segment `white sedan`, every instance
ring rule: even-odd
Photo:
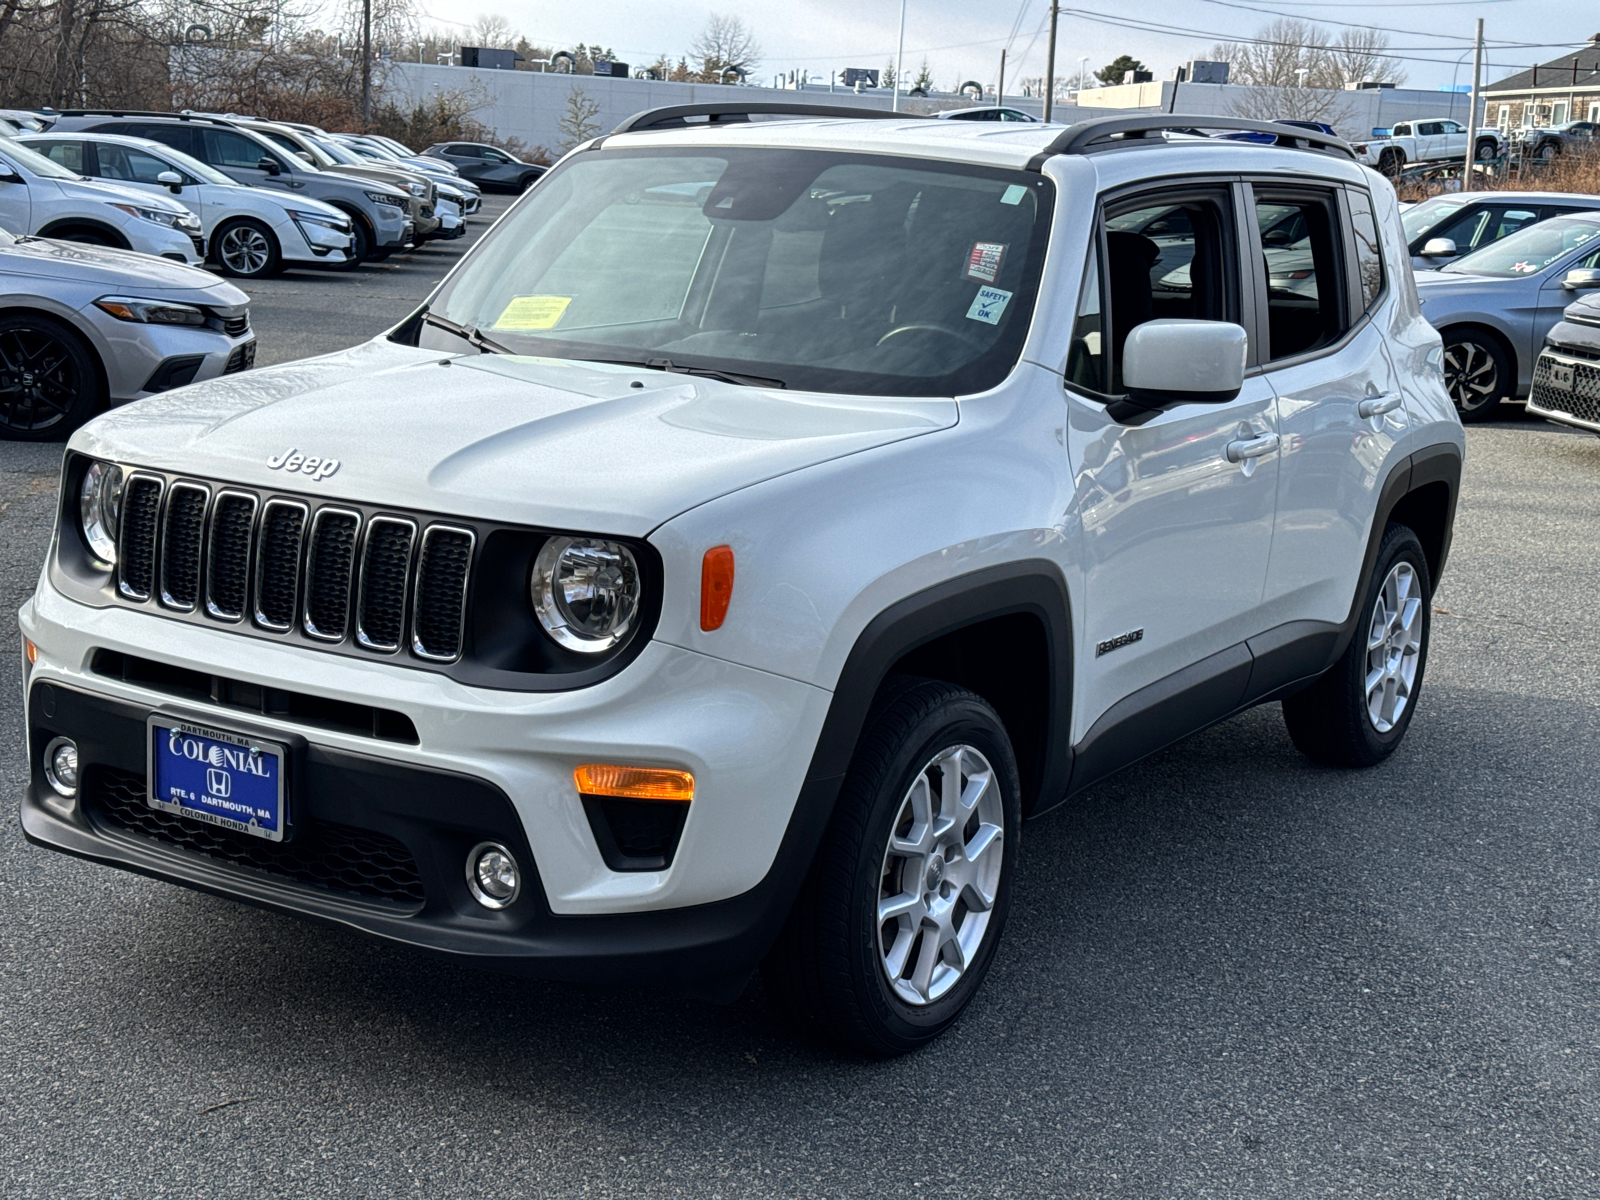
[[[69,170],[82,175],[174,199],[198,216],[203,224],[211,259],[224,274],[241,278],[269,277],[287,266],[343,268],[349,264],[352,229],[348,215],[321,201],[242,185],[211,166],[157,141],[114,134],[80,132],[26,135],[17,140]]]

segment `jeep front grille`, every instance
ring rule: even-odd
[[[135,470],[124,487],[115,592],[125,602],[143,604],[152,600],[169,613],[202,615],[211,621],[245,624],[270,633],[299,635],[325,646],[356,646],[376,654],[408,654],[431,663],[452,663],[461,657],[465,638],[467,595],[478,537],[473,529],[412,515],[362,510],[356,506],[256,491]]]

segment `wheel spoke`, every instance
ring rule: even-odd
[[[922,896],[916,892],[903,892],[898,895],[880,900],[878,907],[878,920],[880,925],[903,919],[909,919],[914,922],[919,920],[927,913]]]

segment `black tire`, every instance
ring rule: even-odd
[[[64,439],[102,408],[104,391],[97,359],[79,334],[58,320],[34,313],[15,313],[0,316],[0,437],[10,440],[40,442]]]
[[[1495,414],[1502,399],[1511,394],[1515,384],[1510,357],[1495,337],[1480,329],[1466,327],[1447,330],[1443,332],[1445,385],[1463,422],[1485,421]]]
[[[1562,148],[1559,142],[1553,141],[1546,141],[1537,148],[1535,157],[1544,162],[1552,162],[1561,154]]]
[[[336,272],[348,272],[354,270],[370,259],[373,249],[373,238],[362,217],[347,210],[342,210],[350,218],[352,229],[352,242],[345,262],[332,264],[327,268]]]
[[[1385,760],[1401,742],[1416,711],[1424,679],[1431,627],[1431,580],[1423,548],[1415,533],[1406,525],[1390,524],[1385,531],[1371,576],[1363,590],[1354,635],[1340,660],[1306,689],[1282,701],[1282,711],[1292,741],[1300,751],[1317,762],[1338,767],[1370,767]],[[1417,643],[1412,651],[1392,649],[1400,638],[1386,627],[1383,646],[1372,645],[1378,624],[1380,596],[1392,574],[1408,567],[1416,591],[1411,619],[1416,625]],[[1371,659],[1381,651],[1384,660],[1403,663],[1409,655],[1414,667],[1402,708],[1385,727],[1372,715],[1368,687]]]
[[[540,179],[541,174],[526,174],[519,180],[518,193],[524,193],[531,189]]]
[[[237,278],[256,279],[272,277],[282,270],[281,252],[277,238],[267,226],[253,219],[240,218],[226,221],[215,230],[212,238],[211,255],[222,274]]]
[[[1475,159],[1480,162],[1491,161],[1498,157],[1498,149],[1496,143],[1490,139],[1482,139],[1475,145]]]
[[[1386,177],[1393,178],[1398,175],[1405,164],[1404,152],[1391,148],[1380,151],[1377,170]]]
[[[43,236],[79,244],[112,248],[120,248],[118,241],[108,234],[95,229],[81,228],[70,228],[64,231],[48,233]]]
[[[913,1051],[935,1039],[959,1017],[987,974],[1004,926],[1015,872],[1021,789],[1009,737],[991,705],[970,691],[942,682],[898,676],[885,686],[863,732],[815,863],[779,939],[762,966],[763,980],[776,1008],[801,1025],[850,1050],[885,1057]],[[936,846],[933,833],[922,838],[933,849],[910,856],[892,856],[888,839],[895,829],[910,839],[922,825],[905,821],[919,777],[939,770],[939,756],[957,748],[956,777],[987,760],[990,791],[979,789],[971,817],[957,826],[924,825],[948,830],[952,843]],[[880,890],[893,887],[924,908],[919,913],[879,925]],[[947,915],[946,932],[973,938],[957,976],[945,941],[929,941],[926,932]],[[979,844],[982,837],[990,852],[975,851],[978,875],[998,870],[976,885],[994,892],[986,918],[970,883],[965,849]],[[899,981],[892,984],[887,959],[904,938]],[[911,1004],[896,988],[928,998]],[[935,981],[919,990],[918,974]]]

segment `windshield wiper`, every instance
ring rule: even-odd
[[[713,379],[741,386],[780,388],[787,388],[783,380],[705,367],[674,363],[668,358],[652,358],[643,360],[635,359],[584,359],[579,361],[600,362],[615,365],[638,367]]]
[[[430,312],[423,313],[422,320],[466,341],[481,352],[513,355],[515,352],[487,337],[474,327],[460,324]]]

